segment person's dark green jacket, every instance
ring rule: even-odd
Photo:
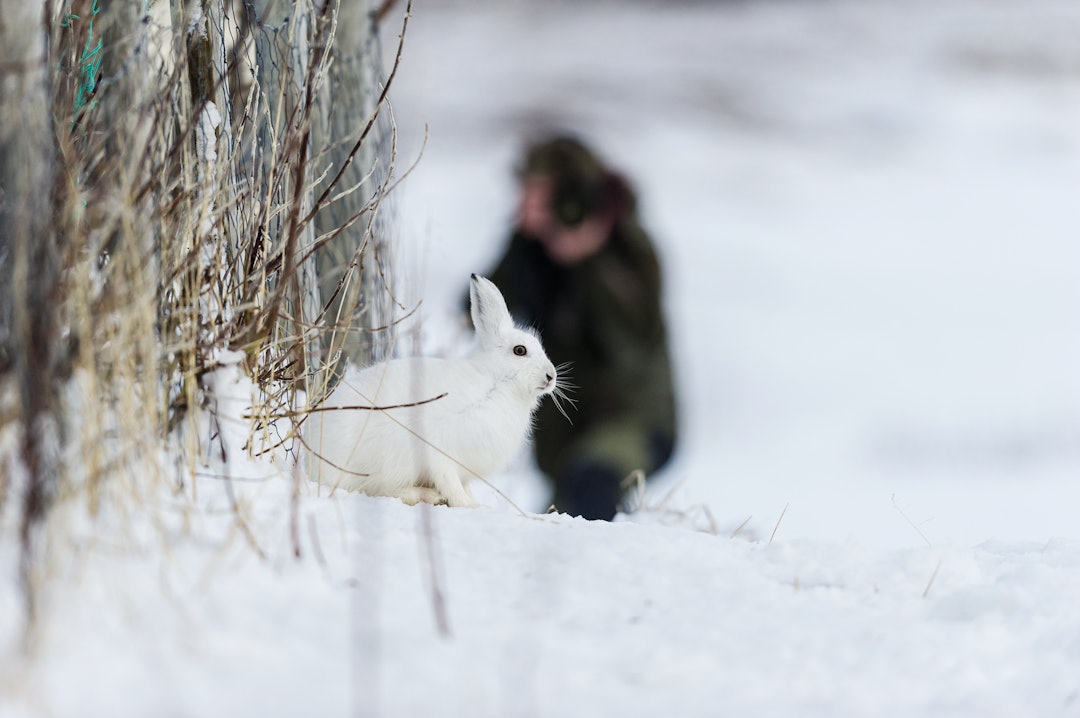
[[[506,253],[490,276],[503,293],[515,319],[539,329],[547,354],[556,365],[571,362],[570,380],[575,386],[576,410],[569,411],[573,424],[560,414],[551,400],[544,402],[536,414],[535,453],[540,470],[556,480],[571,463],[584,461],[607,465],[624,477],[639,469],[649,474],[666,462],[673,448],[676,434],[676,410],[671,365],[661,304],[661,273],[656,255],[645,232],[630,215],[618,219],[609,241],[600,252],[574,266],[558,266],[547,257],[540,243],[518,232],[512,238]]]

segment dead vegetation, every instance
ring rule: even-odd
[[[203,378],[221,364],[237,361],[264,397],[251,411],[248,452],[291,441],[287,432],[268,430],[275,417],[301,418],[307,403],[324,393],[346,357],[366,362],[386,354],[401,307],[393,300],[393,227],[379,208],[395,181],[394,130],[386,96],[401,57],[406,27],[399,28],[397,60],[386,74],[381,67],[378,26],[366,3],[202,0],[119,3],[0,0],[0,529],[17,537],[26,611],[32,622],[50,516],[61,502],[94,516],[119,497],[140,506],[164,486],[179,497],[197,492],[196,464],[210,438],[194,417],[207,401]],[[160,453],[167,436],[180,446],[181,467],[170,467]]]

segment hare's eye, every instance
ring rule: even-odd
[[[527,348],[523,345],[516,345],[513,349],[513,353],[517,356],[525,356],[527,353]]]

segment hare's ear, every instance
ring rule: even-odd
[[[513,328],[513,323],[504,299],[497,287],[488,279],[472,273],[470,287],[471,317],[478,336],[482,344],[487,345],[508,332]]]

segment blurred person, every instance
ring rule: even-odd
[[[552,402],[545,402],[537,412],[533,446],[538,466],[554,484],[554,506],[560,511],[589,519],[612,520],[627,489],[626,479],[639,469],[648,477],[669,461],[676,441],[676,406],[662,305],[661,271],[653,245],[637,219],[635,194],[626,180],[608,167],[577,138],[557,135],[528,147],[517,171],[520,190],[515,226],[504,254],[489,276],[504,294],[510,310],[518,320],[536,326],[553,363],[570,363],[576,409],[567,421]]]

